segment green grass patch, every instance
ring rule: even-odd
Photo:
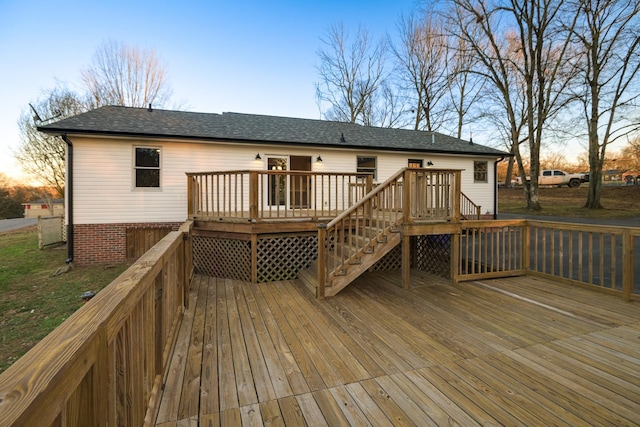
[[[633,218],[640,217],[640,186],[603,186],[601,193],[601,203],[604,209],[588,209],[584,207],[588,193],[588,185],[584,184],[578,188],[561,187],[557,188],[539,188],[539,196],[542,209],[538,211],[531,211],[526,208],[524,191],[522,187],[518,187],[510,189],[504,188],[499,189],[498,196],[498,212],[505,213],[576,218],[614,219]]]
[[[60,267],[64,267],[67,254],[65,247],[50,248],[42,250],[38,249],[38,238],[35,226],[26,229],[0,234],[0,293],[2,297],[0,301],[0,372],[2,372],[61,323],[82,305],[81,294],[86,291],[98,292],[125,270],[127,266],[123,265],[105,268],[104,266],[76,267],[67,273],[56,276],[52,276]]]

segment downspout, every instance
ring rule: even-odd
[[[494,212],[493,219],[495,220],[497,219],[498,211],[498,183],[497,164],[505,159],[505,156],[503,156],[494,162],[494,179],[495,183],[494,188]]]
[[[66,182],[65,187],[68,200],[65,200],[67,208],[67,243],[68,255],[65,262],[68,264],[72,262],[74,258],[74,229],[73,200],[74,202],[73,193],[73,144],[68,138],[66,133],[62,133],[62,138],[67,145],[66,178]]]

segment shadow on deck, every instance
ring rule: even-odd
[[[525,425],[639,425],[640,421],[640,304],[530,276],[467,282],[454,285],[420,271],[412,271],[410,290],[401,289],[396,272],[365,274],[336,297],[318,301],[297,281],[256,284],[196,275],[190,293],[190,304],[182,322],[161,401],[156,425],[285,425]]]

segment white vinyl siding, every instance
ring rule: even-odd
[[[74,137],[72,141],[74,145],[74,222],[78,224],[158,222],[181,222],[187,219],[187,181],[186,172],[237,170],[265,170],[268,156],[312,156],[311,167],[313,171],[332,172],[357,172],[357,156],[376,156],[377,182],[383,182],[400,169],[407,167],[408,159],[424,159],[424,165],[430,160],[435,164],[429,168],[446,169],[462,169],[462,191],[476,203],[482,206],[482,213],[493,213],[493,159],[488,160],[488,184],[474,184],[473,168],[474,160],[486,162],[487,158],[406,153],[341,149],[293,148],[289,146],[236,144],[230,143],[204,143],[161,141],[149,141],[99,138],[93,139]],[[161,148],[161,188],[154,191],[142,191],[132,188],[132,155],[135,145]],[[262,160],[255,160],[256,153],[260,154]],[[314,161],[319,154],[323,162]]]

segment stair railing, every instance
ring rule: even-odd
[[[398,225],[402,218],[402,210],[403,194],[402,185],[405,178],[405,169],[402,169],[370,192],[355,204],[328,223],[319,225],[318,232],[318,285],[317,294],[319,298],[323,298],[325,293],[325,284],[337,275],[345,274],[350,264],[357,264],[362,253],[372,251],[377,242],[382,241],[389,232]]]
[[[469,220],[479,220],[481,213],[481,206],[477,205],[467,196],[461,192],[461,215],[462,219]]]

